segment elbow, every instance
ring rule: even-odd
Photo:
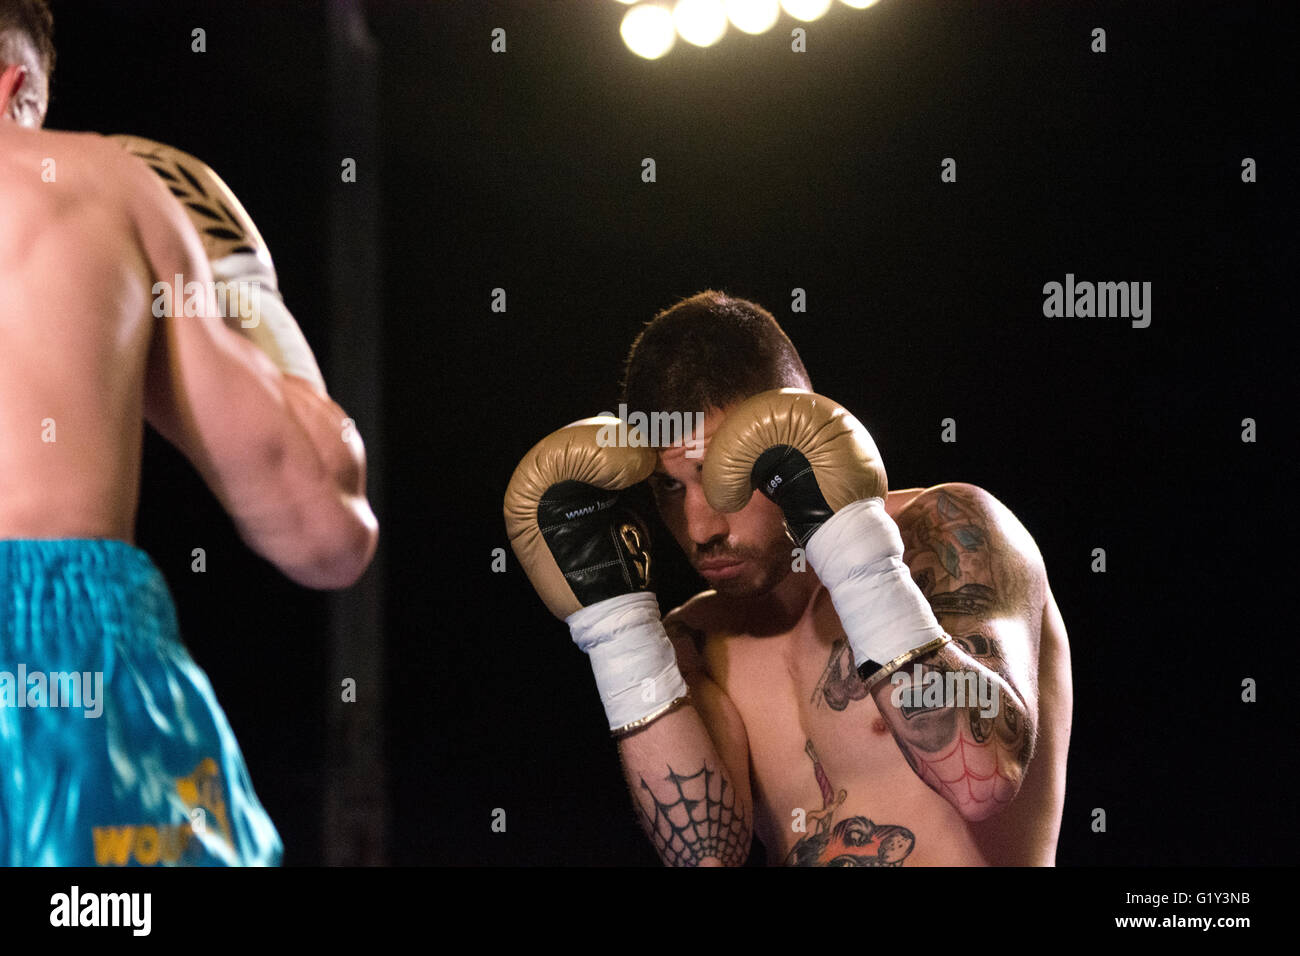
[[[1007,751],[999,751],[996,755],[996,764],[991,775],[981,779],[984,775],[974,776],[969,780],[964,799],[950,801],[961,816],[966,822],[975,823],[988,820],[1001,814],[1011,805],[1020,792],[1028,769],[1028,755],[1022,750],[1020,754],[1013,755]]]
[[[318,538],[309,551],[310,559],[287,573],[301,586],[317,590],[341,590],[353,586],[370,566],[377,549],[379,534],[378,522],[365,497],[354,497],[346,501],[344,511]]]
[[[975,823],[996,817],[1009,807],[1020,793],[1036,749],[1037,727],[1036,708],[1027,707],[1019,694],[1008,691],[1004,696],[1000,713],[992,720],[991,736],[983,756],[972,766],[968,766],[967,797],[956,808],[967,822]]]
[[[339,443],[335,459],[331,463],[331,480],[328,503],[317,513],[325,517],[326,523],[316,536],[315,557],[311,574],[312,582],[304,585],[319,590],[342,590],[354,585],[371,565],[378,544],[379,524],[365,494],[366,472],[364,449],[359,435],[352,432],[348,441]]]
[[[1000,815],[1010,806],[1019,792],[1022,777],[1018,774],[1015,779],[999,778],[989,795],[983,800],[972,799],[955,804],[957,810],[963,820],[969,823],[977,823],[991,819]]]

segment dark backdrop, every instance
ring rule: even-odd
[[[380,515],[388,578],[383,751],[391,784],[388,860],[415,864],[654,863],[635,823],[587,663],[539,601],[510,554],[506,574],[491,573],[492,549],[506,546],[500,499],[518,457],[554,427],[616,405],[619,365],[634,334],[654,312],[708,286],[755,299],[773,311],[800,350],[818,389],[857,412],[878,442],[895,488],[959,480],[983,485],[1012,508],[1038,541],[1072,641],[1076,705],[1059,863],[1285,863],[1296,848],[1282,785],[1292,764],[1288,629],[1273,621],[1290,584],[1292,414],[1289,281],[1296,260],[1293,67],[1280,3],[976,3],[887,0],[865,13],[837,7],[808,29],[808,53],[791,53],[789,16],[761,38],[731,33],[712,50],[679,47],[657,63],[633,58],[617,36],[621,4],[591,1],[374,3],[367,12],[381,54],[382,169],[383,193],[383,378],[386,512]],[[274,251],[287,299],[327,367],[325,223],[340,177],[328,140],[324,2],[140,1],[127,5],[55,1],[60,59],[50,126],[140,133],[179,145],[211,163],[243,199]],[[246,550],[190,466],[151,435],[138,536],[172,584],[186,637],[225,706],[293,864],[322,861],[327,709],[341,705],[326,655],[327,600],[290,584]],[[1152,282],[1153,323],[1042,317],[1042,285],[1077,278]],[[665,610],[699,588],[661,533],[659,594]],[[207,575],[190,573],[190,548],[208,548]],[[1089,52],[1092,28],[1106,28],[1109,53]],[[1242,678],[1259,681],[1259,703],[1241,703]],[[207,29],[208,53],[189,52],[192,28]],[[1240,182],[1244,156],[1258,160],[1259,183]],[[957,159],[958,182],[939,182],[942,158]],[[658,183],[640,182],[641,158],[657,160]],[[1240,441],[1244,417],[1258,420],[1259,442]],[[940,421],[955,418],[958,442],[940,442]],[[506,29],[508,52],[489,51],[494,27]],[[1107,549],[1107,573],[1089,571],[1095,547]],[[1089,830],[1095,807],[1107,810],[1107,833]],[[807,312],[791,312],[793,288],[807,290]],[[508,312],[490,311],[496,287],[506,289]],[[506,833],[491,832],[493,809],[506,810]]]

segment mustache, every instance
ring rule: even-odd
[[[692,559],[693,563],[698,564],[705,561],[724,560],[744,561],[752,559],[755,555],[748,549],[741,549],[722,547],[701,548],[697,547]]]

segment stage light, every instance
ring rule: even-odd
[[[781,5],[790,15],[799,20],[806,21],[813,21],[824,15],[831,6],[832,0],[781,0]]]
[[[620,32],[625,43],[632,52],[646,59],[656,59],[664,55],[672,48],[676,34],[672,13],[665,7],[649,4],[645,4],[634,7],[625,14],[620,27]]]
[[[779,18],[780,8],[778,0],[725,0],[724,5],[727,17],[737,29],[750,34],[760,34],[772,28]]]
[[[810,22],[818,19],[828,12],[835,0],[685,0],[646,2],[635,0],[617,0],[630,8],[622,19],[620,31],[625,43],[632,52],[647,59],[658,59],[670,51],[679,35],[688,42],[699,47],[710,47],[724,36],[729,23],[742,32],[753,35],[764,33],[777,25],[782,9],[797,21]],[[854,10],[863,10],[876,5],[880,0],[840,0]]]
[[[727,25],[727,15],[720,0],[679,0],[673,11],[673,19],[677,32],[682,38],[695,45],[702,47],[707,47],[717,42],[724,35]]]

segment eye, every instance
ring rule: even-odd
[[[665,475],[652,475],[649,480],[650,486],[653,493],[657,495],[668,495],[677,493],[681,491],[683,487],[682,482]]]
[[[855,820],[850,822],[843,832],[843,839],[844,843],[850,846],[863,846],[870,842],[870,833],[869,828]]]

